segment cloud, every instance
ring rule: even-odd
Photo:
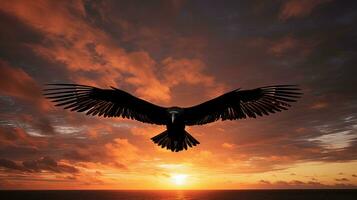
[[[6,95],[15,97],[32,102],[33,103],[37,103],[41,98],[41,92],[40,88],[33,78],[29,76],[26,72],[19,68],[15,68],[4,61],[0,59],[0,69],[1,73],[0,84],[0,92],[2,95]]]
[[[260,180],[258,186],[259,187],[264,186],[264,188],[272,188],[270,189],[277,188],[281,188],[279,189],[286,188],[293,189],[320,188],[346,188],[356,188],[357,186],[352,184],[324,184],[320,182],[316,181],[302,181],[298,180],[284,181],[280,180],[273,182],[268,181],[264,180]]]
[[[27,169],[22,166],[18,165],[18,164],[11,160],[5,159],[0,159],[0,167],[12,170],[24,171],[28,171]]]
[[[314,41],[310,39],[299,39],[293,36],[289,35],[272,41],[268,41],[269,46],[268,51],[268,53],[277,57],[280,57],[289,55],[293,54],[295,56],[306,56],[310,54],[313,49],[318,43],[318,41]]]
[[[30,135],[22,128],[18,127],[4,126],[0,126],[0,157],[7,158],[23,159],[28,156],[37,156],[40,149],[48,145],[46,138],[42,137],[35,137]]]
[[[214,82],[214,78],[212,76],[204,75],[202,72],[203,68],[204,70],[205,65],[201,60],[195,59],[174,59],[170,57],[162,61],[164,67],[163,68],[163,73],[165,77],[167,83],[173,85],[177,85],[181,83],[190,84],[201,84],[209,86],[212,86]]]
[[[40,87],[34,79],[23,70],[12,66],[0,59],[0,70],[2,71],[1,75],[0,84],[0,94],[12,97],[16,99],[20,105],[29,105],[22,112],[16,115],[10,116],[28,125],[29,125],[34,129],[39,130],[40,134],[44,135],[48,135],[55,134],[51,123],[46,113],[50,108],[49,102],[44,99],[42,95]],[[35,118],[32,116],[34,115],[38,116]]]
[[[330,105],[326,102],[317,102],[310,106],[311,109],[316,109],[317,110],[325,108],[329,106]]]
[[[288,1],[284,1],[279,14],[279,19],[284,20],[286,20],[290,18],[300,18],[308,16],[316,7],[322,4],[329,2],[331,0],[290,0]]]
[[[347,182],[350,180],[346,178],[338,178],[336,179],[335,180],[335,181],[342,182]]]
[[[163,69],[163,74],[165,81],[166,85],[173,87],[180,84],[195,85],[199,85],[203,87],[203,88],[207,88],[208,94],[210,97],[214,97],[223,93],[225,88],[225,86],[221,84],[217,83],[214,77],[203,72],[206,67],[205,63],[198,59],[188,59],[184,58],[180,59],[176,59],[169,57],[162,61]]]
[[[316,141],[323,147],[327,149],[342,149],[350,146],[352,141],[356,138],[357,138],[355,135],[351,134],[351,131],[342,131],[340,132],[327,134],[320,136],[316,138],[311,138],[307,140],[312,141]]]
[[[278,41],[274,44],[273,44],[269,50],[269,52],[277,56],[281,56],[284,53],[286,53],[286,51],[296,48],[298,44],[298,41],[294,38],[288,36],[288,37],[283,38]]]
[[[50,60],[63,63],[70,72],[86,71],[95,74],[97,78],[93,81],[93,77],[79,76],[72,73],[68,74],[71,80],[76,82],[98,86],[117,86],[117,80],[121,79],[137,88],[136,93],[141,97],[160,102],[166,102],[170,100],[169,88],[161,84],[155,74],[154,69],[155,63],[146,52],[136,52],[128,53],[123,49],[113,44],[112,38],[98,28],[92,26],[83,19],[86,14],[80,1],[75,1],[75,3],[58,5],[58,3],[47,1],[37,2],[19,2],[5,3],[2,7],[3,11],[15,15],[29,25],[42,32],[49,42],[44,44],[33,44],[29,45],[36,53]],[[122,78],[122,74],[128,74],[128,77]],[[43,15],[47,16],[45,21]]]
[[[115,39],[102,30],[87,22],[85,17],[89,14],[84,8],[80,1],[76,1],[72,4],[65,3],[60,6],[54,2],[43,1],[37,2],[16,2],[6,3],[2,6],[4,12],[14,15],[36,30],[40,31],[47,40],[45,43],[37,44],[27,44],[31,49],[39,55],[53,62],[62,63],[68,70],[68,76],[70,80],[84,84],[106,87],[110,86],[121,87],[125,82],[129,87],[134,87],[135,94],[145,99],[160,103],[166,103],[170,102],[172,97],[171,92],[172,88],[180,84],[202,84],[203,87],[207,87],[208,95],[213,96],[221,92],[224,86],[221,84],[214,83],[213,77],[203,73],[204,63],[197,59],[181,59],[175,60],[171,58],[164,59],[161,63],[157,63],[146,51],[137,51],[129,52],[115,44]],[[166,69],[164,73],[165,80],[161,81],[159,74],[157,76],[158,64],[164,65],[163,68]],[[187,68],[190,73],[186,73],[182,68]],[[41,19],[43,15],[47,16],[46,20]],[[174,78],[173,74],[181,74]]]
[[[58,173],[77,173],[80,171],[76,168],[65,164],[61,164],[57,162],[51,158],[47,156],[36,160],[25,161],[22,163],[25,168],[35,172],[48,171],[50,171]]]
[[[60,145],[56,144],[56,148],[60,149],[62,148],[66,148],[66,150],[61,156],[66,160],[76,163],[81,163],[88,166],[95,165],[99,165],[116,168],[116,170],[126,170],[131,168],[131,164],[139,159],[139,155],[143,150],[138,148],[137,146],[129,142],[129,140],[125,138],[118,138],[116,135],[116,129],[110,131],[106,134],[100,134],[96,137],[91,137],[84,140],[80,140],[72,141],[68,140],[62,141],[66,143],[64,147]],[[141,148],[146,148],[145,146],[141,146]],[[141,137],[140,141],[143,139]],[[72,148],[68,148],[69,146]]]
[[[144,126],[142,127],[134,127],[130,129],[131,133],[134,135],[141,136],[145,136],[146,138],[150,138],[164,131],[165,130],[161,127],[153,126]]]
[[[54,12],[44,7],[53,8],[58,4],[45,1],[40,5],[31,2],[25,6],[19,3],[5,4],[4,10],[13,14],[20,18],[30,25],[42,32],[49,42],[44,44],[31,44],[30,47],[39,55],[52,61],[62,63],[69,71],[68,75],[71,80],[85,84],[105,87],[112,86],[119,87],[125,84],[135,88],[135,94],[140,97],[160,103],[167,103],[171,101],[172,96],[171,92],[172,88],[180,84],[192,84],[196,85],[200,84],[207,89],[209,96],[214,96],[222,92],[224,86],[215,82],[214,78],[204,73],[205,64],[198,59],[174,59],[170,57],[164,59],[158,63],[145,51],[136,51],[128,52],[123,48],[115,44],[115,39],[100,29],[85,21],[86,12],[79,1],[73,4],[65,4]],[[164,80],[161,80],[158,65],[162,65]],[[181,38],[182,41],[175,42],[175,44],[183,44],[190,39],[185,38]],[[41,20],[42,15],[38,15],[39,11],[49,18],[46,20]],[[91,74],[91,76],[83,75],[82,71]],[[60,21],[54,24],[53,21]],[[192,46],[192,41],[188,43]]]
[[[223,143],[222,146],[224,148],[229,149],[233,149],[237,146],[235,144],[229,143]]]
[[[109,143],[105,145],[106,151],[109,155],[111,155],[115,162],[124,164],[128,165],[134,161],[136,161],[140,157],[139,155],[138,148],[132,144],[126,139],[117,138],[111,143]]]
[[[0,141],[14,141],[18,140],[25,141],[29,138],[28,137],[26,133],[23,129],[17,128],[8,128],[0,127]]]
[[[51,158],[46,156],[41,158],[37,160],[33,160],[23,161],[21,165],[11,160],[5,159],[0,159],[0,167],[11,170],[14,170],[23,172],[34,173],[38,173],[46,171],[58,173],[78,173],[79,171],[78,169],[72,166],[60,163],[59,163]]]
[[[258,182],[265,184],[271,184],[270,181],[265,180],[261,180]]]

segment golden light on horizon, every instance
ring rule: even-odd
[[[188,176],[185,174],[176,174],[171,176],[173,183],[175,183],[177,185],[184,185],[186,182],[186,180]]]

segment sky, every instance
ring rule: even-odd
[[[39,0],[31,1],[1,0],[0,8],[0,189],[233,189],[308,188],[357,188],[357,95],[356,91],[357,57],[357,2],[352,0],[340,1],[335,0],[211,1],[158,0],[148,1],[61,1]],[[197,104],[237,88],[247,89],[276,84],[298,84],[304,93],[303,97],[287,111],[265,117],[235,121],[219,121],[203,126],[191,126],[186,129],[202,143],[186,151],[175,153],[161,149],[149,139],[165,130],[164,126],[150,125],[126,119],[91,117],[58,108],[43,97],[41,90],[46,83],[77,83],[106,88],[113,86],[127,91],[136,96],[162,106],[189,106]]]

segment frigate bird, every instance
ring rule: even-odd
[[[165,107],[159,106],[134,96],[124,91],[117,88],[103,89],[86,85],[72,84],[48,84],[44,90],[44,95],[53,102],[56,102],[55,106],[61,106],[72,111],[84,112],[88,115],[110,117],[121,117],[158,125],[165,125],[167,129],[163,132],[151,138],[153,142],[162,147],[177,152],[200,144],[194,137],[185,130],[185,126],[201,125],[213,122],[219,120],[236,120],[248,118],[254,118],[286,110],[291,106],[290,103],[296,101],[302,94],[297,85],[278,85],[268,86],[247,90],[237,89],[200,104],[190,107]]]

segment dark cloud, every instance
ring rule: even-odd
[[[7,63],[0,58],[0,69],[2,72],[2,77],[0,83],[0,95],[5,95],[15,99],[11,101],[15,110],[5,110],[0,113],[0,115],[6,117],[10,117],[7,120],[13,119],[17,121],[21,121],[22,123],[26,123],[39,132],[39,134],[48,135],[54,134],[54,131],[51,122],[44,112],[48,111],[48,102],[44,100],[41,93],[41,89],[37,82],[27,73],[22,69],[12,66]],[[14,111],[17,115],[13,115]],[[33,117],[34,114],[38,117]]]
[[[342,182],[348,182],[350,180],[346,178],[337,178],[339,179],[335,179],[335,181]]]
[[[78,169],[74,167],[69,165],[61,164],[49,157],[43,157],[37,160],[32,160],[24,161],[20,164],[8,159],[0,159],[0,167],[10,170],[14,170],[23,172],[36,173],[46,171],[58,173],[78,173],[79,171]]]
[[[260,180],[259,183],[264,185],[267,188],[272,188],[270,189],[277,188],[293,188],[297,189],[316,188],[326,188],[324,189],[331,188],[356,188],[357,186],[357,185],[349,184],[339,184],[341,183],[333,184],[324,184],[317,181],[306,181],[306,182],[298,180],[284,181],[279,181],[271,182],[264,180]]]
[[[265,180],[261,180],[258,182],[265,184],[271,184],[270,181]]]
[[[30,171],[28,170],[24,167],[18,164],[11,160],[5,159],[0,159],[0,167],[12,170],[25,171]]]
[[[311,13],[313,9],[321,4],[329,2],[331,0],[288,0],[290,1],[285,1],[282,7],[281,11],[279,15],[279,18],[283,20],[286,20],[290,18],[298,18],[305,17]]]
[[[23,163],[22,163],[24,167],[32,171],[39,172],[43,170],[50,171],[58,173],[78,173],[79,171],[78,169],[72,166],[61,164],[57,163],[56,161],[49,157],[44,157],[42,158],[37,160],[23,161]]]
[[[0,87],[2,95],[6,95],[13,96],[25,99],[34,101],[38,101],[38,99],[40,99],[41,94],[40,89],[36,82],[27,73],[21,69],[16,68],[11,66],[7,63],[4,61],[0,60],[0,69],[2,72],[2,78],[0,82]]]

